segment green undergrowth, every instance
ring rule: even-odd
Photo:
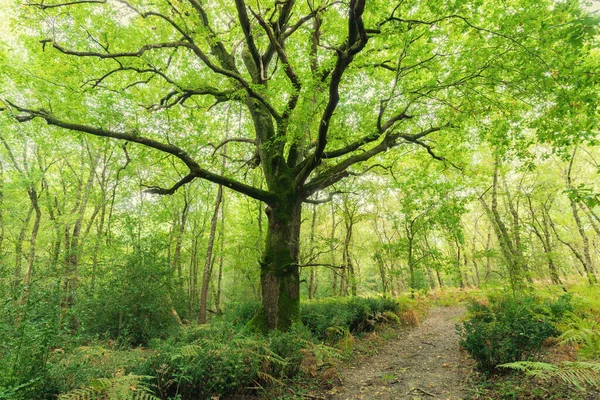
[[[475,303],[470,306],[470,313],[459,330],[462,345],[476,358],[479,368],[471,377],[474,399],[532,399],[537,398],[560,399],[583,399],[600,398],[600,299],[597,294],[597,288],[584,284],[567,285],[567,293],[560,287],[537,287],[534,296],[526,296],[515,299],[495,292],[484,302]]]
[[[547,301],[531,296],[514,297],[510,296],[491,296],[484,302],[472,301],[468,306],[468,316],[462,324],[457,326],[461,346],[471,354],[480,370],[494,372],[500,364],[524,360],[536,360],[542,352],[542,345],[548,338],[557,337],[560,333],[556,326],[563,316],[572,309],[569,296],[565,295],[552,302]]]
[[[377,325],[401,323],[403,313],[415,312],[411,307],[418,307],[415,300],[356,297],[318,300],[302,303],[301,323],[296,324],[287,332],[273,332],[267,335],[254,334],[245,326],[259,308],[257,303],[241,303],[233,305],[209,324],[184,326],[166,339],[151,339],[145,347],[132,348],[115,341],[92,341],[84,345],[57,347],[50,351],[37,380],[33,377],[15,377],[7,387],[5,378],[0,378],[0,399],[24,400],[29,399],[73,399],[85,398],[120,399],[156,398],[173,399],[235,398],[264,392],[265,388],[277,388],[292,379],[332,379],[337,361],[352,351],[355,337],[373,331]]]

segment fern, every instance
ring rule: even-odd
[[[561,380],[570,385],[582,390],[587,386],[596,388],[600,388],[600,363],[596,362],[562,362],[558,364],[554,364],[541,362],[520,361],[518,362],[508,363],[499,365],[499,367],[511,369],[523,372],[528,376],[535,377],[541,379],[549,379],[556,378]]]
[[[579,317],[571,313],[570,317],[571,321],[567,325],[568,329],[558,338],[564,344],[572,344],[581,346],[580,350],[583,355],[594,360],[600,358],[600,323],[594,320]]]
[[[89,386],[73,390],[59,396],[59,400],[160,400],[154,395],[150,386],[142,381],[153,377],[133,375],[121,375],[109,378],[100,378],[92,380]]]

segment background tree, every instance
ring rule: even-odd
[[[160,186],[170,180],[158,174],[148,186],[151,193],[170,194],[199,177],[265,203],[268,225],[260,264],[262,308],[251,325],[260,330],[286,329],[299,318],[299,240],[302,204],[314,195],[352,174],[363,173],[389,148],[416,147],[442,162],[465,149],[475,135],[485,136],[486,117],[492,108],[514,126],[536,128],[536,138],[557,139],[549,128],[567,117],[579,94],[570,81],[588,73],[580,61],[586,55],[591,22],[575,2],[492,1],[478,4],[437,2],[419,3],[351,0],[347,3],[328,1],[302,3],[291,0],[265,5],[236,0],[232,5],[192,0],[181,3],[106,2],[28,3],[18,22],[33,28],[19,39],[32,58],[11,64],[2,84],[19,90],[2,90],[7,110],[18,122],[43,121],[57,128],[140,144],[184,165],[188,170],[167,188]],[[245,167],[216,173],[218,160],[210,160],[209,144],[229,142],[245,147]],[[243,108],[241,137],[224,137],[223,103],[234,103]],[[576,107],[581,115],[592,108],[593,94],[588,91],[586,101]],[[562,142],[582,133],[574,129],[560,134]],[[70,241],[71,255],[78,253],[79,240]],[[590,130],[589,119],[581,119],[578,128]],[[175,168],[169,171],[170,179],[178,175]],[[143,150],[131,155],[143,159]],[[552,118],[553,125],[538,122]],[[74,237],[79,219],[72,224]],[[259,181],[248,179],[260,173]],[[259,171],[245,171],[259,165]]]

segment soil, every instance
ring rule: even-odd
[[[380,400],[415,399],[463,399],[468,397],[465,388],[465,380],[472,369],[472,362],[468,355],[459,348],[455,325],[465,313],[464,307],[442,307],[431,310],[421,325],[412,329],[398,331],[396,339],[385,341],[375,354],[354,365],[340,369],[341,384],[328,392],[328,398],[335,400],[376,399]]]

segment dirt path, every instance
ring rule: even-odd
[[[458,339],[455,329],[455,325],[464,312],[463,308],[458,307],[434,308],[420,327],[399,332],[399,338],[388,342],[375,355],[366,359],[359,364],[340,370],[343,384],[330,392],[333,400],[376,399],[380,400],[415,399],[462,399],[466,397],[463,382],[471,366],[468,356],[459,350]]]

